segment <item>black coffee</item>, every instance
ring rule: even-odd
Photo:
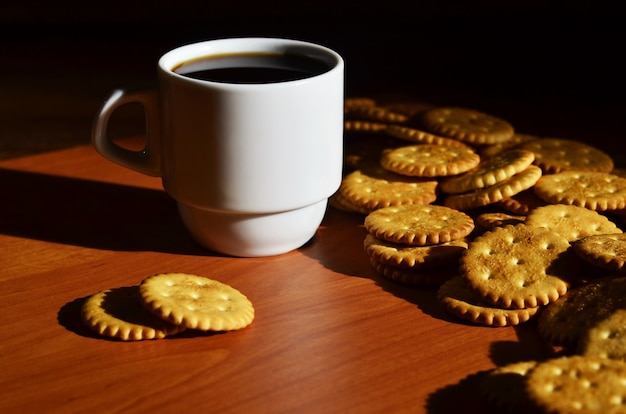
[[[217,55],[186,62],[174,68],[174,72],[192,78],[217,82],[245,84],[256,84],[281,82],[308,78],[326,72],[331,68],[328,63],[316,58],[295,54],[271,53],[251,53],[247,54],[231,54]]]

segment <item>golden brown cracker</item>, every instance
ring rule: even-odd
[[[534,159],[534,155],[532,152],[523,150],[508,150],[495,155],[480,162],[478,166],[470,171],[460,175],[442,180],[440,185],[442,192],[453,194],[464,193],[491,186],[506,180],[527,169],[532,163]]]
[[[523,171],[503,181],[496,184],[467,193],[457,194],[449,194],[443,198],[443,205],[460,210],[468,210],[493,204],[501,201],[530,188],[540,179],[542,173],[540,168],[533,165],[531,165]]]
[[[559,173],[544,175],[537,181],[533,188],[536,195],[547,203],[556,204],[568,204],[575,205],[598,211],[623,210],[626,206],[626,179],[608,173],[587,171],[565,171]]]
[[[415,204],[409,205],[394,206],[376,210],[366,216],[364,225],[367,231],[377,237],[391,242],[419,246],[430,245],[444,243],[465,238],[474,228],[473,219],[464,213],[444,206],[434,205],[424,205]]]
[[[378,238],[371,234],[367,234],[364,243],[364,248],[368,256],[385,265],[408,269],[435,269],[448,266],[457,263],[462,253],[467,247],[467,241],[462,239],[436,245],[420,246],[416,246],[394,243]]]
[[[443,107],[439,108],[435,108],[425,112],[422,118],[424,123],[429,130],[444,136],[460,140],[467,143],[476,144],[494,144],[512,139],[514,132],[512,125],[508,122],[500,118],[473,109],[453,107]]]
[[[462,276],[456,276],[443,283],[438,291],[438,300],[448,313],[458,318],[475,324],[498,327],[517,325],[528,321],[539,311],[539,306],[520,309],[507,309],[495,307],[491,304],[484,301],[480,295],[468,287],[465,280]]]
[[[565,237],[568,241],[573,242],[590,235],[622,233],[622,230],[618,228],[616,224],[603,215],[599,214],[598,212],[574,205],[558,204],[553,204],[535,208],[528,214],[525,221],[527,225],[547,228],[560,234]]]
[[[492,156],[504,151],[517,148],[520,144],[534,140],[539,139],[536,135],[515,133],[511,139],[507,141],[495,144],[489,145],[484,145],[479,148],[478,152],[481,157],[485,159]]]
[[[477,166],[480,161],[480,157],[471,149],[453,147],[449,146],[433,145],[424,144],[420,145],[412,145],[384,151],[380,161],[382,166],[388,170],[405,176],[426,177],[438,177],[455,175],[463,173]]]
[[[526,216],[520,215],[513,215],[505,213],[499,212],[488,212],[484,213],[481,213],[475,216],[474,219],[476,224],[485,230],[491,230],[497,227],[501,227],[507,225],[513,225],[520,224],[525,222]]]
[[[225,331],[241,329],[249,325],[254,320],[254,307],[247,297],[238,290],[228,285],[215,280],[195,275],[182,273],[165,273],[151,276],[143,280],[139,288],[140,299],[144,306],[153,313],[163,319],[190,329],[206,331]]]
[[[563,346],[570,349],[574,349],[578,347],[581,339],[588,331],[619,309],[626,309],[626,278],[606,276],[572,288],[558,300],[545,307],[538,320],[538,330],[541,336],[554,346]]]
[[[591,235],[578,240],[573,246],[577,255],[586,262],[603,269],[614,271],[626,271],[625,262],[626,264],[626,234],[621,232],[617,232],[614,234],[605,234]]]
[[[388,125],[388,124],[380,122],[371,121],[363,120],[344,120],[344,131],[349,132],[379,133],[385,131]]]
[[[547,229],[520,224],[514,226],[510,225],[496,228],[483,234],[470,243],[460,260],[460,273],[465,279],[471,289],[479,293],[485,301],[495,306],[505,308],[524,308],[545,305],[556,300],[567,292],[570,285],[569,278],[575,270],[572,265],[569,242],[562,236]]]
[[[622,307],[616,309],[604,318],[591,326],[582,334],[578,342],[578,346],[575,352],[580,355],[613,359],[626,360],[626,307],[622,302]],[[607,300],[613,299],[608,296]]]
[[[541,412],[560,413],[626,413],[626,362],[599,358],[579,356],[578,355],[551,359],[539,363],[526,375],[525,388],[529,397]]]
[[[418,179],[406,177],[387,171],[379,165],[372,165],[368,166],[362,165],[360,169],[351,172],[343,178],[340,190],[348,200],[355,205],[365,209],[372,210],[390,206],[406,204],[429,204],[436,200],[438,182],[434,179]]]
[[[535,163],[547,174],[573,170],[584,171],[610,172],[613,168],[614,163],[611,157],[602,151],[590,145],[577,141],[567,139],[555,138],[541,138],[543,139],[534,140],[520,144],[518,148],[524,149],[535,153]]]
[[[443,137],[426,132],[415,128],[415,127],[403,125],[389,124],[386,129],[385,132],[392,136],[402,140],[419,144],[439,145],[456,147],[461,148],[472,148],[472,147],[458,140],[446,137]]]

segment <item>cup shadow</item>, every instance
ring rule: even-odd
[[[0,234],[91,248],[118,251],[151,251],[192,255],[206,255],[211,254],[195,242],[187,232],[179,217],[175,201],[163,191],[78,179],[4,169],[0,169]]]

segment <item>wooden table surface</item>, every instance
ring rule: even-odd
[[[42,407],[65,412],[174,410],[195,409],[216,412],[450,412],[451,407],[481,406],[472,379],[485,370],[516,360],[545,357],[548,351],[531,325],[517,328],[492,328],[463,325],[449,318],[435,300],[435,290],[408,287],[384,280],[372,270],[362,249],[363,217],[330,209],[313,242],[294,252],[270,258],[233,258],[216,256],[195,245],[183,228],[173,203],[160,188],[160,182],[109,163],[87,146],[0,162],[1,192],[13,196],[0,205],[0,312],[2,316],[2,340],[0,344],[0,412],[30,412]],[[81,325],[79,309],[84,298],[100,290],[138,284],[145,276],[162,272],[189,272],[223,281],[246,293],[256,308],[254,324],[240,331],[216,334],[188,332],[168,339],[126,343],[99,337]]]
[[[341,12],[342,25],[301,23],[296,10],[287,10],[275,24],[266,24],[273,12],[257,7],[246,20],[225,19],[227,5],[217,14],[206,14],[209,25],[198,15],[188,15],[179,32],[160,30],[167,18],[183,16],[182,8],[170,14],[169,3],[156,1],[154,16],[140,20],[146,11],[130,7],[120,19],[117,8],[100,17],[85,10],[73,21],[57,5],[21,11],[19,6],[0,6],[0,56],[0,270],[0,413],[63,412],[155,412],[354,413],[404,412],[421,413],[481,412],[485,408],[477,390],[481,375],[494,367],[515,361],[544,358],[551,354],[532,324],[501,329],[466,325],[449,317],[435,301],[435,290],[408,287],[382,279],[371,268],[363,250],[363,217],[330,209],[313,241],[299,250],[272,258],[233,258],[214,255],[195,244],[184,229],[172,200],[162,191],[160,181],[119,167],[97,155],[88,144],[90,125],[100,100],[111,88],[152,76],[157,55],[180,43],[230,35],[275,35],[308,39],[331,46],[346,57],[348,95],[401,92],[438,103],[470,106],[507,118],[523,132],[582,139],[610,152],[624,167],[623,138],[626,132],[623,74],[617,64],[616,46],[624,30],[609,12],[607,20],[578,7],[568,14],[557,8],[536,13],[530,8],[511,6],[502,21],[482,7],[446,12],[437,6],[395,19],[392,8],[370,21],[346,5]],[[99,337],[81,325],[79,310],[83,299],[99,290],[138,284],[144,277],[161,272],[188,272],[220,280],[239,289],[253,301],[257,315],[252,325],[240,331],[215,334],[187,332],[169,339],[126,343]],[[315,15],[329,18],[323,7],[311,4]],[[507,38],[508,48],[492,43]],[[526,19],[537,16],[529,31]],[[424,58],[415,64],[406,64],[417,56]],[[115,34],[108,19],[117,22]],[[127,131],[137,132],[132,121]]]

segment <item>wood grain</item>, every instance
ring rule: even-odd
[[[147,411],[172,412],[187,409],[208,412],[446,412],[469,404],[479,410],[483,403],[476,393],[477,378],[486,370],[507,362],[545,356],[547,352],[532,326],[493,329],[462,324],[450,319],[435,301],[435,290],[406,287],[380,278],[371,269],[362,249],[362,217],[330,209],[314,240],[297,251],[271,258],[234,258],[215,255],[194,244],[182,226],[172,200],[161,190],[159,180],[141,175],[109,163],[88,146],[0,162],[0,247],[0,306],[2,337],[0,344],[0,412],[31,412],[45,409],[52,412],[118,411]],[[256,319],[250,327],[236,332],[209,334],[187,332],[169,339],[129,343],[99,338],[81,325],[78,312],[84,297],[106,288],[137,284],[146,276],[159,272],[191,272],[228,283],[245,293],[256,306]]]

